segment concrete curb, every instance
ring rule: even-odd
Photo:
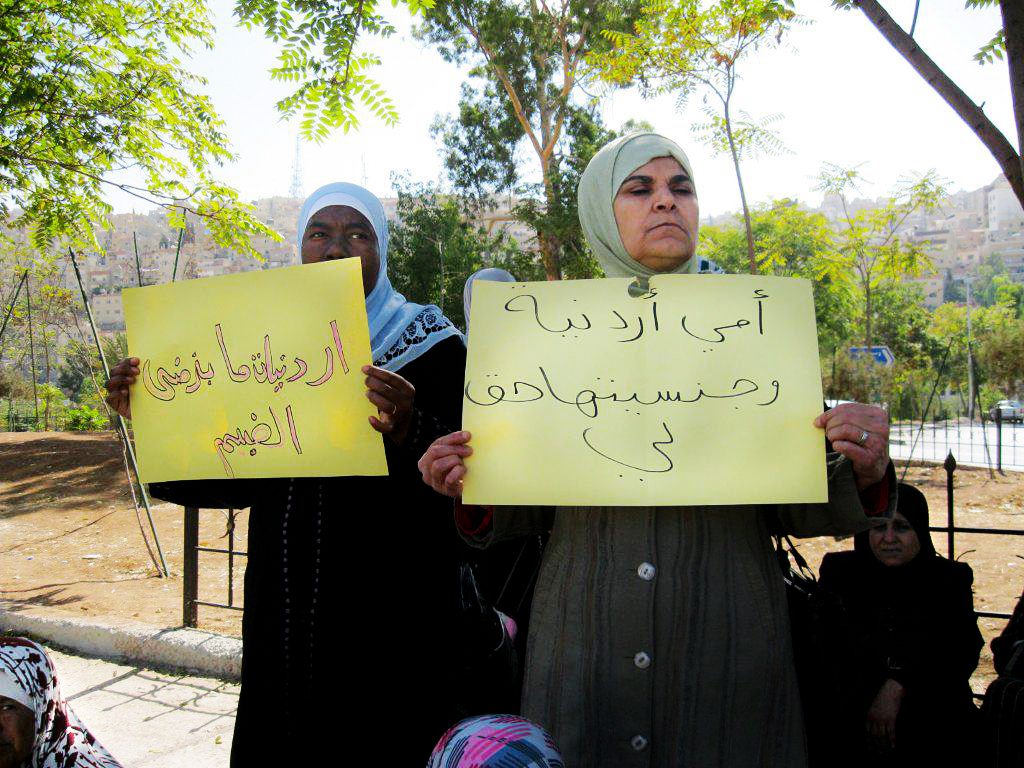
[[[21,607],[13,609],[0,601],[0,632],[25,633],[54,643],[81,654],[108,659],[118,659],[152,666],[181,668],[206,676],[235,681],[240,680],[242,644],[240,639],[195,629],[179,628],[160,629],[137,622],[119,622],[117,626],[74,618],[58,618],[30,613]]]

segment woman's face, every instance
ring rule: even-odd
[[[34,743],[35,721],[34,714],[31,710],[20,703],[4,696],[0,696],[0,768],[18,768],[27,762],[31,754]]]
[[[614,215],[621,239],[629,256],[644,266],[659,272],[671,271],[693,257],[698,234],[698,204],[693,183],[678,161],[672,157],[659,157],[636,169],[622,183],[613,202]]]
[[[879,526],[871,529],[868,534],[870,547],[874,555],[884,566],[899,566],[908,563],[919,553],[921,548],[920,541],[916,532],[904,516],[899,513],[895,513],[892,519],[888,520],[884,526]]]
[[[308,264],[347,258],[359,258],[361,262],[364,295],[368,295],[376,285],[380,262],[376,235],[368,220],[354,208],[334,205],[320,209],[310,218],[303,233],[301,255],[303,264]]]

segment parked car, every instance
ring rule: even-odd
[[[990,417],[994,420],[1001,416],[1001,420],[1005,422],[1007,421],[1024,422],[1024,406],[1020,401],[1014,400],[1003,400],[998,402],[990,410]]]

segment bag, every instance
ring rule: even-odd
[[[985,740],[991,751],[987,764],[997,768],[1018,767],[1024,764],[1024,595],[1018,602],[1005,629],[991,644],[995,668],[1000,676],[987,687],[981,709]]]
[[[1024,656],[1019,652],[1024,645],[1024,595],[1018,601],[1010,618],[1002,633],[992,641],[991,645],[995,670],[1000,676],[1004,675],[1024,680]]]
[[[854,655],[848,617],[839,597],[820,586],[809,566],[788,535],[774,533],[776,556],[785,584],[795,665],[806,729],[809,766],[843,766],[842,746],[858,742],[860,734],[844,733],[847,724],[858,721],[843,709],[853,704],[851,670]],[[791,565],[790,556],[797,565]]]
[[[990,684],[986,691],[981,710],[984,736],[982,742],[990,751],[986,761],[978,763],[998,768],[1019,768],[1024,762],[1024,680],[1005,676],[1001,676]]]
[[[462,563],[459,568],[459,588],[460,618],[457,666],[460,678],[456,687],[460,717],[519,710],[519,667],[514,637],[506,618],[485,600],[480,593],[473,568],[469,563]]]

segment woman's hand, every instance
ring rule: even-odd
[[[819,415],[814,422],[815,427],[823,428],[834,449],[851,461],[858,489],[862,490],[875,484],[884,477],[889,461],[888,447],[889,435],[889,421],[887,412],[878,407],[856,403],[844,403]]]
[[[105,401],[115,411],[125,418],[130,419],[131,417],[129,388],[136,380],[139,374],[140,359],[134,357],[124,359],[117,363],[110,372],[110,377],[105,384],[107,394]]]
[[[417,465],[422,475],[423,481],[438,493],[455,498],[461,496],[463,479],[467,471],[463,458],[472,454],[472,449],[468,444],[472,435],[466,431],[460,431],[436,439],[420,459]]]
[[[877,749],[895,748],[896,744],[895,726],[905,689],[895,680],[887,679],[878,692],[867,713],[866,726],[868,737]]]
[[[400,445],[404,442],[411,421],[412,411],[415,395],[415,389],[411,383],[398,374],[368,364],[361,369],[366,376],[365,382],[367,387],[366,396],[378,410],[379,417],[369,417],[370,424],[377,431],[389,437],[395,444]]]

